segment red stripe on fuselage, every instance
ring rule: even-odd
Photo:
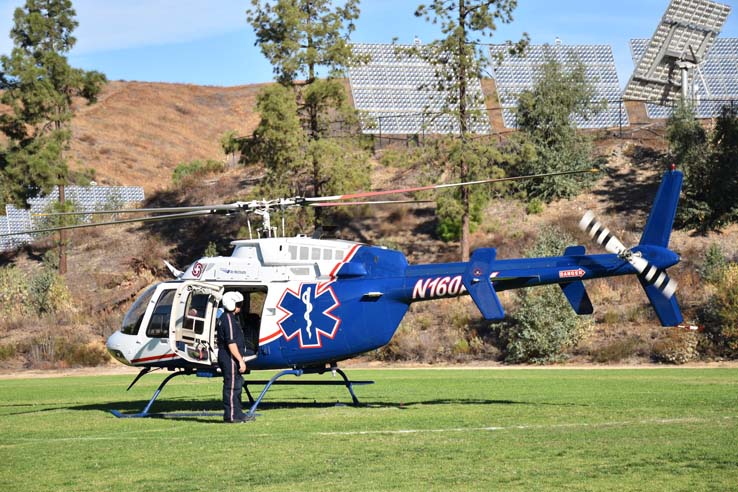
[[[178,357],[177,354],[171,353],[170,353],[158,356],[153,356],[142,358],[132,360],[131,363],[136,364],[134,363],[147,362],[158,360],[169,359]]]
[[[351,249],[345,258],[341,262],[337,264],[331,272],[329,277],[335,277],[337,273],[344,264],[350,262],[357,250],[361,245],[355,244]]]

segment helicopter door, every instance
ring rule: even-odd
[[[172,314],[169,329],[169,345],[173,352],[187,361],[200,364],[210,364],[217,361],[215,334],[215,327],[217,308],[223,293],[223,287],[201,282],[187,281],[176,290],[172,305]]]

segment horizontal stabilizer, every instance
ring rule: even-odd
[[[504,319],[504,311],[490,279],[492,271],[492,265],[496,256],[496,250],[493,248],[482,248],[474,251],[469,262],[466,270],[462,277],[463,283],[469,293],[485,319],[490,320],[499,320]]]
[[[572,282],[559,284],[563,292],[576,314],[581,315],[588,315],[593,313],[593,307],[585,288],[584,283],[580,280]]]
[[[667,298],[658,287],[650,283],[640,276],[638,276],[639,281],[644,289],[651,304],[663,326],[675,326],[683,322],[683,318],[681,313],[675,296],[673,295]]]

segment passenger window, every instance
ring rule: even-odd
[[[308,260],[309,256],[309,248],[307,247],[301,247],[300,250],[300,260]]]
[[[332,258],[332,250],[328,249],[324,249],[323,252],[323,260],[331,260]]]
[[[311,259],[314,260],[320,260],[321,256],[321,250],[318,248],[312,248],[312,255]]]
[[[209,298],[209,294],[194,294],[189,297],[185,311],[185,320],[184,327],[187,329],[192,331],[197,334],[202,334],[204,330],[205,316]]]
[[[297,246],[291,245],[289,247],[289,251],[290,259],[293,260],[297,260]]]

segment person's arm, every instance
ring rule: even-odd
[[[240,353],[236,343],[231,343],[227,345],[230,352],[234,359],[238,361],[239,365],[239,372],[243,374],[246,370],[246,366],[243,357]]]

